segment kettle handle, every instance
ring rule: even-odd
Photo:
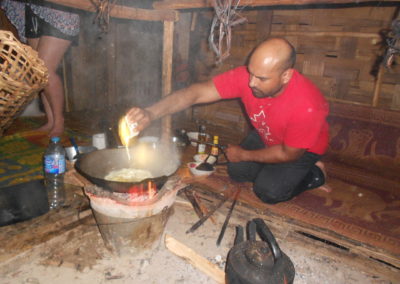
[[[234,245],[236,245],[243,242],[244,240],[244,230],[242,226],[238,225],[237,227],[236,225],[236,235],[234,241]]]
[[[277,243],[275,238],[270,230],[263,220],[259,218],[256,218],[251,221],[255,223],[257,227],[257,231],[263,241],[266,241],[269,245],[271,249],[274,256],[275,262],[281,258],[282,256],[282,252],[278,244]]]

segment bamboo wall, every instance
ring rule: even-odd
[[[241,14],[248,19],[247,23],[233,28],[231,54],[230,58],[218,67],[212,67],[214,56],[210,53],[206,41],[213,12],[203,12],[198,15],[197,34],[206,40],[200,44],[200,52],[193,54],[196,68],[194,77],[201,80],[209,78],[211,74],[215,74],[241,64],[245,64],[248,55],[254,46],[269,35],[286,37],[295,47],[297,51],[297,58],[296,69],[311,79],[322,91],[329,100],[342,100],[352,103],[371,105],[376,85],[376,61],[383,53],[380,34],[384,29],[390,28],[396,7],[378,7],[336,8],[325,9],[321,8],[284,8],[244,10]],[[390,70],[384,70],[380,87],[380,98],[378,102],[378,107],[400,110],[400,67],[396,65]],[[241,109],[236,105],[219,104],[194,109],[194,119],[201,119],[224,126],[236,127],[237,123],[234,118],[240,115]],[[247,129],[239,124],[244,133]]]

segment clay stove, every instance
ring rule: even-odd
[[[111,192],[95,185],[85,186],[85,192],[89,198],[92,209],[100,232],[107,249],[116,255],[135,254],[154,249],[158,247],[162,235],[178,191],[185,186],[177,176],[171,176],[159,191],[155,188],[155,184],[150,181],[132,188],[126,193]]]

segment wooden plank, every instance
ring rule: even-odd
[[[195,267],[203,272],[213,279],[218,283],[225,284],[225,275],[224,271],[220,269],[217,265],[212,263],[202,256],[197,253],[193,250],[182,243],[178,241],[171,236],[166,234],[165,239],[165,244],[168,249],[175,254],[180,257],[186,260],[190,263]]]
[[[297,36],[318,37],[322,37],[326,36],[333,37],[345,37],[366,38],[380,38],[381,36],[377,33],[373,33],[351,32],[331,32],[333,31],[314,32],[306,31],[308,32],[298,31],[274,31],[273,30],[272,35],[277,36]]]
[[[243,0],[238,4],[241,6],[255,7],[260,6],[288,5],[297,5],[320,4],[343,4],[350,3],[358,4],[364,2],[364,3],[371,2],[376,2],[373,0],[352,0],[354,1],[348,0]],[[213,0],[168,0],[164,1],[160,1],[154,2],[153,7],[156,9],[180,9],[203,8],[212,7],[213,3]]]
[[[163,10],[155,10],[143,9],[118,5],[114,5],[110,12],[110,16],[117,18],[133,20],[152,21],[178,21],[178,13],[179,12],[165,9]],[[89,0],[46,0],[44,1],[57,4],[68,7],[82,10],[92,12],[97,12],[97,7]]]
[[[165,21],[164,24],[163,47],[163,52],[162,75],[162,96],[164,97],[170,94],[172,90],[172,71],[173,49],[174,23],[175,22],[169,21]],[[171,136],[171,115],[169,115],[162,118],[162,134],[161,138],[165,141],[169,141]]]

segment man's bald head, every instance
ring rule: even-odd
[[[250,64],[260,64],[276,70],[285,71],[286,69],[293,68],[295,63],[296,57],[296,53],[294,48],[286,39],[280,38],[271,38],[266,40],[256,47],[251,56],[250,60]]]
[[[280,95],[292,77],[296,54],[292,45],[286,40],[282,38],[270,38],[256,47],[252,54],[248,65],[249,79],[249,86],[252,90],[254,96],[259,98],[270,97],[275,97]]]

